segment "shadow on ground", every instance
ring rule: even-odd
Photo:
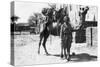
[[[97,60],[97,56],[92,55],[85,53],[81,53],[79,54],[71,55],[71,60],[70,61],[80,62],[85,61],[96,61]],[[47,56],[53,56],[60,57],[60,54],[54,54],[56,55],[50,54]]]

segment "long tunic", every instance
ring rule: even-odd
[[[60,32],[62,46],[65,48],[67,48],[71,46],[72,40],[72,30],[70,26],[71,25],[66,25],[66,23],[64,23],[63,25],[62,23],[61,30],[61,34]]]

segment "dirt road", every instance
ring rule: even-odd
[[[68,63],[68,61],[66,59],[62,59],[60,58],[60,54],[61,46],[60,48],[61,43],[60,39],[57,35],[56,37],[52,36],[49,37],[47,42],[46,45],[47,49],[50,54],[50,55],[47,56],[47,54],[46,56],[43,48],[41,45],[40,54],[39,56],[38,53],[38,47],[39,39],[39,35],[15,35],[14,43],[15,47],[14,46],[15,50],[15,65],[26,65],[41,64],[49,64],[53,63],[51,64],[58,63]],[[70,62],[87,61],[93,61],[97,60],[97,45],[91,46],[93,47],[87,46],[87,44],[86,43],[80,44],[72,43],[71,52],[72,57],[71,55],[71,60]],[[75,55],[72,55],[72,52],[75,52]]]

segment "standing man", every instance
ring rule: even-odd
[[[80,8],[79,14],[80,20],[80,29],[83,29],[84,27],[84,25],[83,25],[85,21],[87,12],[88,12],[89,8],[88,6],[84,8]]]
[[[80,22],[78,27],[78,31],[76,32],[76,36],[75,38],[76,40],[75,39],[76,43],[82,43],[86,42],[86,32],[84,22],[85,24],[86,15],[89,9],[89,7],[84,7],[86,8],[80,8],[79,14]]]

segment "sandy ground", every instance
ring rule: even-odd
[[[55,36],[50,36],[47,41],[46,45],[48,52],[52,55],[47,55],[49,56],[45,55],[45,53],[42,45],[40,51],[40,55],[38,55],[38,47],[39,39],[39,35],[35,35],[31,34],[33,35],[15,35],[14,42],[15,47],[14,45],[15,51],[14,49],[15,53],[15,65],[26,65],[41,64],[49,64],[53,63],[51,64],[58,63],[68,63],[68,61],[65,59],[61,59],[60,56],[61,46],[60,48],[61,42],[61,41],[59,37],[57,36],[53,37]],[[69,62],[74,62],[87,61],[93,61],[97,60],[97,44],[93,45],[92,47],[88,44],[85,43],[77,44],[73,42],[72,44],[71,51],[71,55],[72,55],[72,52],[75,52],[75,54],[76,55],[72,56],[71,57],[71,61]]]

